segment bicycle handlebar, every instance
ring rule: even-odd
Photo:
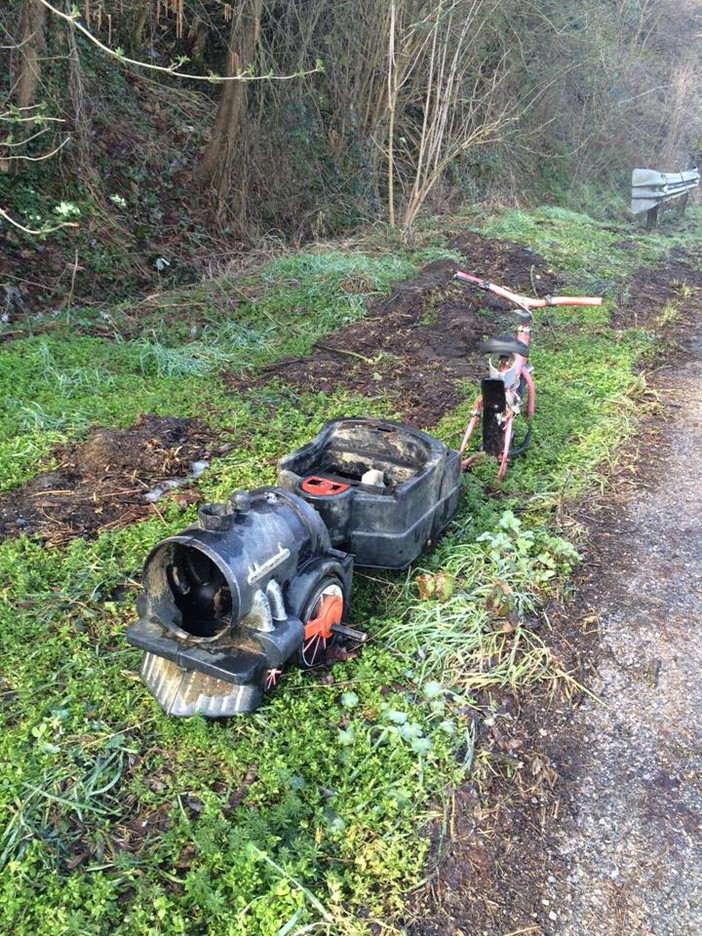
[[[522,296],[489,281],[457,270],[454,275],[455,279],[471,283],[484,290],[492,292],[496,295],[523,307],[527,309],[540,308],[557,305],[586,306],[596,306],[602,303],[602,297],[548,296],[538,299]]]

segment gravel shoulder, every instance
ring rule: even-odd
[[[702,647],[696,626],[702,616],[702,502],[699,469],[702,451],[702,343],[695,345],[684,363],[668,366],[658,373],[657,382],[665,412],[651,456],[642,454],[640,479],[624,504],[609,505],[607,529],[593,537],[597,565],[581,588],[580,601],[587,603],[598,620],[602,652],[592,688],[602,702],[586,701],[578,710],[570,727],[574,741],[556,767],[562,780],[562,797],[568,808],[553,831],[549,850],[557,872],[548,876],[542,898],[544,933],[565,936],[630,934],[640,936],[699,936],[702,929]]]

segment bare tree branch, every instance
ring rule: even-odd
[[[43,128],[31,136],[25,139],[16,142],[0,141],[0,147],[13,148],[23,146],[43,135],[49,131],[49,128]]]
[[[51,151],[36,157],[33,157],[25,155],[12,155],[0,157],[4,161],[13,161],[40,162],[48,159],[56,155],[69,142],[70,138],[67,137],[56,147]],[[20,144],[8,144],[0,143],[0,146],[17,145],[22,145]],[[23,142],[29,142],[28,140]]]
[[[321,61],[317,61],[314,68],[284,75],[267,74],[263,75],[248,74],[245,70],[240,73],[228,76],[222,76],[211,74],[204,76],[191,73],[185,73],[178,70],[181,64],[185,64],[188,59],[181,59],[176,65],[165,67],[133,59],[125,55],[119,50],[113,49],[103,43],[78,21],[78,13],[67,14],[59,10],[46,0],[38,1],[55,15],[71,24],[76,29],[106,54],[124,64],[132,65],[136,67],[193,81],[208,83],[225,83],[241,81],[245,82],[266,81],[288,81],[324,71]]]
[[[7,212],[0,208],[0,217],[4,218],[9,224],[27,234],[34,236],[43,236],[63,228],[69,227],[74,228],[78,227],[78,224],[74,222],[62,222],[55,226],[51,227],[47,227],[37,230],[30,229],[24,226],[10,216]]]

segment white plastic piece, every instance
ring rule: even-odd
[[[385,486],[385,479],[383,471],[371,468],[364,473],[361,477],[361,484],[384,488]]]

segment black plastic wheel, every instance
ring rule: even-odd
[[[498,411],[491,407],[483,409],[483,421],[482,425],[483,439],[483,449],[486,453],[497,457],[501,457],[504,447],[504,430],[503,417],[504,411]]]
[[[327,574],[312,585],[301,603],[301,611],[299,615],[304,627],[304,638],[298,654],[298,664],[303,668],[308,669],[319,665],[324,661],[328,648],[338,639],[331,629],[333,624],[340,624],[345,616],[348,598],[344,584],[340,578]]]
[[[504,446],[504,418],[507,408],[505,386],[503,380],[492,378],[486,378],[481,382],[482,396],[482,450],[489,455],[501,457]]]

